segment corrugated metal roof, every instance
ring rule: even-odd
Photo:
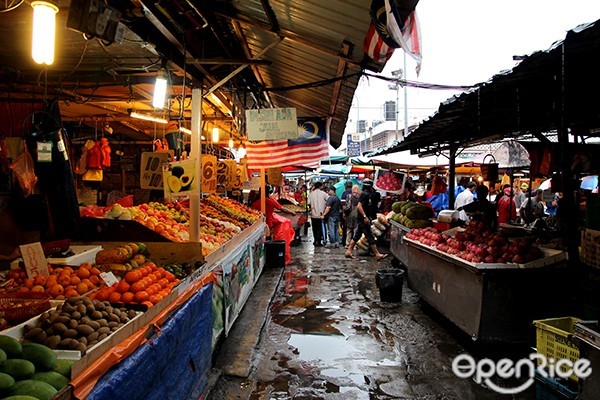
[[[438,111],[422,123],[402,142],[381,150],[376,154],[385,154],[405,150],[427,153],[447,149],[451,146],[463,147],[500,140],[504,138],[529,136],[533,134],[555,131],[563,127],[570,129],[571,133],[586,136],[593,136],[600,125],[600,109],[594,99],[600,90],[600,76],[597,71],[600,60],[600,21],[579,26],[567,33],[565,39],[554,43],[549,49],[531,54],[510,71],[503,71],[475,88],[453,97],[440,105]]]

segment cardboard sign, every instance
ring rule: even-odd
[[[258,109],[246,110],[246,120],[248,136],[248,140],[263,140],[286,139],[297,139],[299,135],[296,108],[272,108],[270,109]]]
[[[226,188],[230,187],[230,182],[235,175],[235,160],[222,160],[217,162],[217,185]]]
[[[171,162],[163,165],[163,177],[165,197],[175,197],[188,196],[198,192],[200,185],[195,176],[196,160],[194,159],[175,162]]]
[[[141,156],[140,175],[140,187],[143,189],[163,189],[163,179],[162,168],[163,164],[170,162],[173,158],[173,151],[162,151],[160,152],[143,152]]]
[[[208,155],[202,155],[202,193],[210,193],[212,194],[216,192],[217,180],[217,160],[216,156]]]
[[[40,242],[37,242],[19,246],[28,277],[31,278],[38,275],[49,276],[48,264],[42,247]]]
[[[269,168],[267,171],[267,183],[274,186],[280,186],[282,181],[282,171],[281,167],[276,167],[278,168]]]

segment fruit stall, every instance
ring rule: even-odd
[[[473,339],[484,342],[528,342],[532,332],[531,321],[553,315],[560,306],[561,297],[552,294],[564,292],[567,280],[566,255],[563,251],[541,247],[532,237],[508,238],[501,234],[487,231],[481,222],[473,221],[465,228],[456,228],[443,232],[431,227],[413,229],[402,236],[407,258],[406,264],[409,286],[427,302]]]
[[[32,261],[28,252],[6,272],[0,300],[0,311],[5,317],[0,337],[0,396],[12,394],[41,396],[56,399],[163,398],[199,398],[207,383],[213,349],[221,336],[226,335],[246,302],[265,264],[265,222],[260,213],[229,199],[209,195],[200,201],[200,243],[188,242],[190,213],[186,202],[145,203],[137,206],[116,203],[106,207],[88,206],[80,209],[87,228],[83,230],[84,241],[76,243],[65,241],[49,253],[40,248],[47,273],[29,277]]]

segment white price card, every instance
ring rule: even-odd
[[[106,285],[110,287],[119,282],[118,280],[112,272],[104,272],[100,274],[101,279],[102,278]]]
[[[37,142],[37,161],[40,162],[52,162],[52,142]]]
[[[47,276],[49,275],[47,260],[40,242],[37,242],[19,246],[25,266],[28,278],[34,277],[38,275]]]

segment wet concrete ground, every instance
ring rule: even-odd
[[[303,238],[302,245],[292,248],[293,262],[284,269],[266,269],[230,334],[223,342],[215,356],[210,391],[206,397],[211,400],[230,399],[481,399],[536,399],[536,383],[524,392],[516,395],[501,395],[471,379],[459,379],[452,371],[452,360],[457,355],[467,353],[478,359],[489,357],[496,359],[507,357],[517,360],[532,351],[527,346],[478,346],[435,311],[419,300],[419,296],[404,285],[401,303],[382,303],[375,282],[376,271],[381,268],[391,268],[389,257],[378,264],[373,257],[360,255],[356,260],[345,259],[343,249],[313,248],[310,238]],[[496,382],[506,386],[517,386],[519,382]]]

